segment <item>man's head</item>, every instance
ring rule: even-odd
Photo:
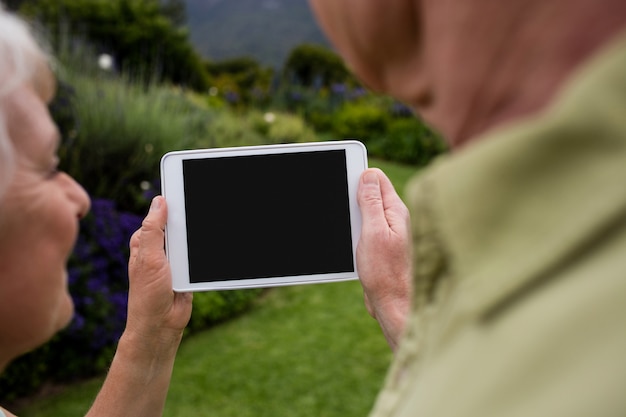
[[[309,0],[321,26],[357,77],[373,90],[389,94],[413,107],[424,119],[442,132],[449,142],[456,146],[497,125],[538,111],[545,106],[572,70],[619,30],[626,27],[626,3],[621,0],[513,0],[504,2],[497,0]]]

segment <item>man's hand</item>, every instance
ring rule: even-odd
[[[357,268],[364,292],[365,303],[369,313],[378,321],[391,348],[395,351],[399,339],[404,329],[405,322],[410,310],[412,287],[412,268],[410,215],[407,208],[396,192],[390,181],[380,169],[368,169],[361,175],[357,196],[362,215],[362,231],[357,250]]]

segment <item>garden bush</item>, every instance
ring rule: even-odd
[[[317,141],[318,139],[312,128],[308,126],[302,118],[288,113],[280,112],[250,112],[246,117],[252,129],[263,137],[264,144],[281,144],[286,143],[309,142]]]
[[[346,103],[336,114],[333,124],[333,134],[340,139],[351,138],[359,139],[367,145],[372,140],[382,136],[386,133],[390,119],[390,115],[385,109],[366,101],[361,101],[353,103]]]
[[[208,328],[210,326],[232,317],[244,311],[250,306],[251,300],[255,299],[261,292],[261,289],[246,289],[244,290],[220,291],[202,292],[194,294],[192,317],[186,329],[187,333],[191,333]]]
[[[380,136],[368,141],[368,151],[370,155],[384,159],[419,166],[424,166],[436,156],[442,153],[446,150],[445,143],[435,133],[422,123],[419,119],[411,117],[392,119],[389,123],[387,131]]]
[[[293,115],[285,114],[277,114],[273,122],[269,123],[269,128],[267,134],[268,143],[276,144],[298,142],[309,142],[316,141],[317,138],[313,130],[307,126],[302,118]]]
[[[205,66],[208,72],[211,76],[212,88],[216,93],[232,102],[239,107],[244,107],[252,105],[257,106],[261,106],[266,104],[269,98],[268,93],[274,72],[272,68],[268,68],[262,67],[260,63],[254,59],[249,57],[241,57],[215,62],[206,62]]]
[[[354,78],[344,64],[343,60],[335,53],[331,50],[321,45],[303,44],[294,48],[290,53],[286,60],[283,70],[283,76],[292,83],[295,81],[300,84],[307,87],[314,87],[329,86],[336,83],[355,82]]]
[[[159,158],[167,151],[192,147],[193,143],[206,135],[207,127],[214,116],[210,109],[203,107],[188,99],[182,90],[171,87],[153,85],[146,87],[120,79],[105,77],[83,77],[79,75],[69,75],[65,93],[59,96],[60,104],[54,104],[58,112],[62,112],[67,119],[75,118],[74,127],[66,119],[64,123],[64,143],[60,150],[61,168],[69,173],[94,196],[114,199],[122,209],[141,214],[147,207],[150,197],[160,191],[154,183],[159,176]]]

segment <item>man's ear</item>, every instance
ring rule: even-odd
[[[366,85],[374,91],[389,93],[388,85],[393,74],[404,74],[408,71],[397,71],[398,67],[405,68],[408,62],[416,62],[413,56],[420,53],[420,36],[421,30],[420,15],[420,2],[416,0],[396,0],[392,2],[353,0],[310,0],[310,4],[322,29],[340,54],[351,71]]]

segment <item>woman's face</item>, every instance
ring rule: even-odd
[[[90,204],[88,195],[70,176],[57,170],[57,148],[60,140],[58,131],[48,111],[47,104],[52,95],[52,89],[40,88],[52,84],[35,80],[16,89],[0,102],[15,152],[16,168],[8,189],[0,203],[0,368],[8,361],[46,341],[59,330],[68,324],[73,314],[73,302],[68,292],[66,264],[77,237],[79,219],[88,212]]]

